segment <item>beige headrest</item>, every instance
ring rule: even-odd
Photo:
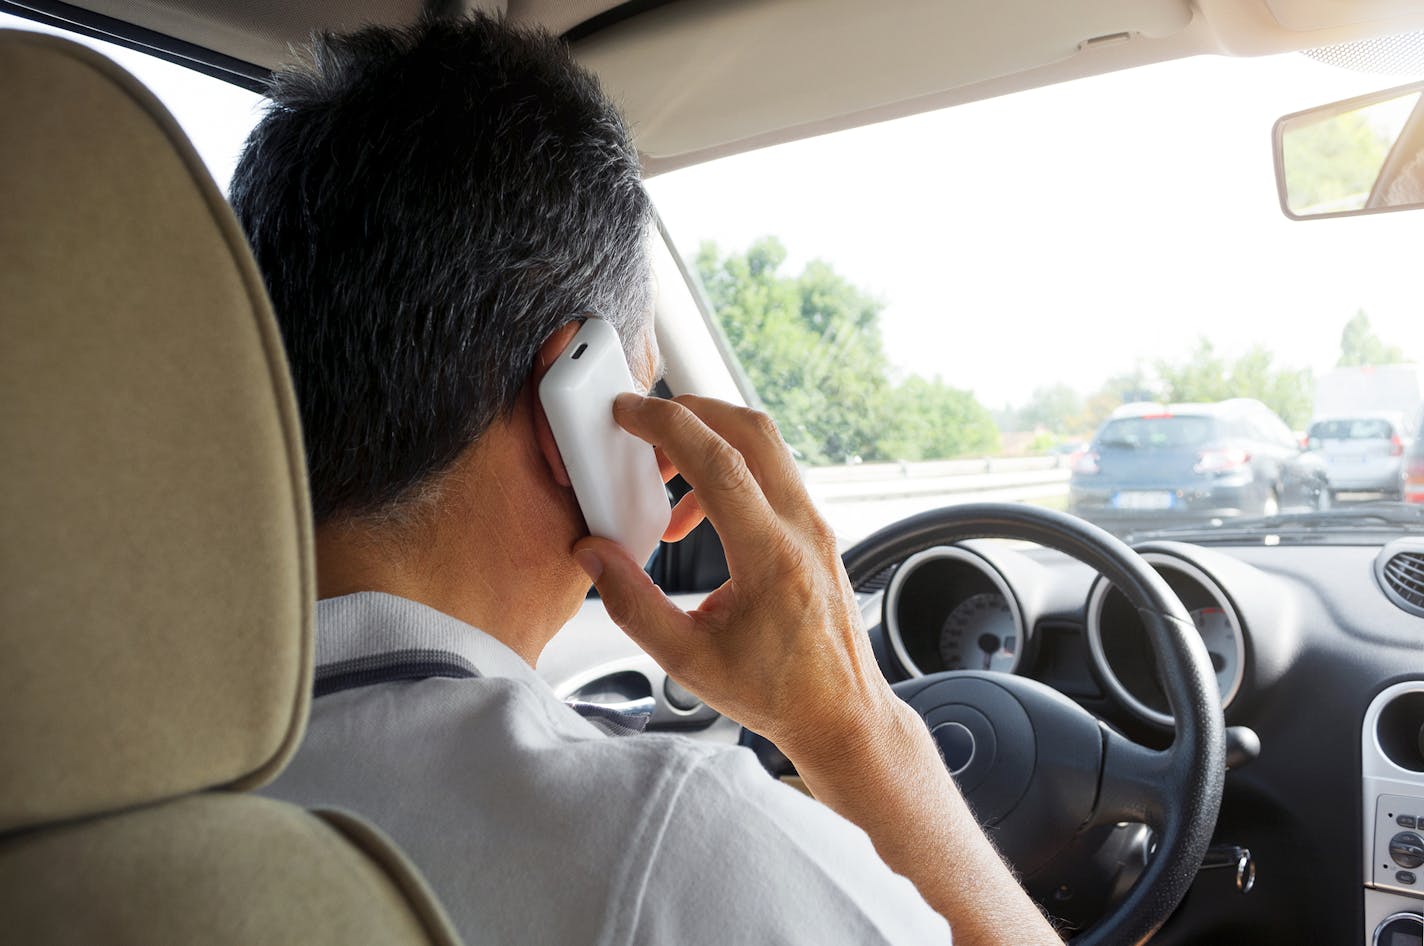
[[[152,96],[105,58],[72,43],[41,35],[0,31],[0,421],[0,817],[1,830],[127,807],[213,786],[252,787],[276,774],[299,739],[307,714],[314,586],[308,503],[298,424],[280,343],[260,280],[235,220],[181,130]]]

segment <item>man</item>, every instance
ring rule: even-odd
[[[232,185],[232,201],[266,276],[288,351],[303,421],[317,531],[319,601],[316,699],[305,745],[271,792],[297,802],[353,808],[387,830],[421,867],[469,943],[945,942],[947,918],[961,944],[1060,942],[972,821],[919,718],[895,698],[876,667],[830,532],[809,502],[787,449],[765,415],[691,396],[675,402],[627,395],[614,408],[619,424],[657,447],[666,475],[678,469],[695,489],[676,509],[666,538],[682,537],[706,514],[724,539],[732,579],[690,615],[675,608],[616,544],[588,537],[534,388],[588,313],[617,327],[641,385],[656,381],[647,243],[651,212],[626,129],[597,86],[556,41],[481,17],[323,40],[309,69],[275,77],[272,109],[252,134]],[[660,735],[607,736],[617,720],[593,725],[556,699],[531,668],[547,642],[577,609],[592,578],[613,619],[682,683],[723,713],[768,736],[791,758],[820,804],[770,779],[745,750]]]

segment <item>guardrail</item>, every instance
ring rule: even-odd
[[[807,482],[838,482],[868,480],[906,479],[966,475],[978,473],[1013,472],[1055,469],[1068,469],[1068,455],[1043,455],[1022,457],[987,457],[908,462],[852,464],[803,468]]]
[[[808,489],[821,502],[834,503],[952,495],[1041,487],[1045,494],[1064,493],[1070,474],[1066,457],[1040,457],[992,458],[808,468],[803,471]]]

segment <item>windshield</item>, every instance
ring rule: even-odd
[[[1011,499],[1065,509],[1124,535],[1150,528],[1325,511],[1403,500],[1408,442],[1363,456],[1326,455],[1311,422],[1329,415],[1419,414],[1421,394],[1418,257],[1424,214],[1404,213],[1303,223],[1287,220],[1279,209],[1270,144],[1272,123],[1286,113],[1402,83],[1408,77],[1354,73],[1296,54],[1256,59],[1202,57],[1072,82],[745,154],[654,178],[649,184],[667,229],[697,279],[747,382],[779,425],[803,465],[808,484],[845,546],[904,515],[956,502]]]

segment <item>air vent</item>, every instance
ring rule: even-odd
[[[1407,603],[1418,609],[1424,609],[1424,553],[1410,552],[1401,552],[1391,557],[1384,566],[1385,584]]]
[[[1376,561],[1376,574],[1388,598],[1399,607],[1412,614],[1424,617],[1424,541],[1407,539],[1391,543],[1384,548]]]

